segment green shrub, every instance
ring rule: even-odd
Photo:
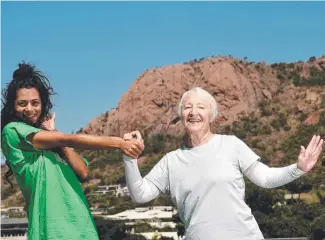
[[[261,116],[270,116],[272,115],[272,111],[269,104],[265,103],[266,102],[262,102],[258,104],[258,106],[261,112]]]

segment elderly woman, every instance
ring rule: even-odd
[[[133,202],[142,203],[150,201],[162,193],[169,194],[179,213],[181,219],[185,225],[185,240],[259,240],[264,239],[258,225],[249,208],[244,201],[245,187],[243,175],[247,176],[253,183],[265,188],[274,188],[291,182],[311,170],[315,164],[322,150],[323,140],[318,136],[314,136],[306,149],[302,146],[297,163],[281,168],[270,168],[259,161],[260,159],[244,142],[234,136],[215,134],[211,132],[210,125],[218,114],[217,105],[213,97],[206,91],[200,88],[194,88],[184,94],[180,102],[178,113],[187,132],[187,137],[183,148],[167,153],[143,179],[140,174],[137,163],[137,159],[132,159],[124,156],[125,169],[127,183]],[[136,131],[123,136],[127,140],[135,136],[142,142],[140,133]]]

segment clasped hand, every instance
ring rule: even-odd
[[[136,155],[133,151],[132,153],[132,156],[126,152],[125,153],[131,157],[134,158],[138,158],[140,154],[141,154],[144,149],[144,142],[141,135],[139,131],[134,131],[124,134],[123,139],[126,141],[135,141],[139,144],[141,148],[141,152],[136,152]]]

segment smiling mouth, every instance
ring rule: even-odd
[[[27,115],[23,115],[22,118],[26,121],[33,122],[33,121],[36,117],[36,115],[32,115],[28,116]]]
[[[35,115],[29,115],[31,116],[24,115],[25,117],[31,119],[35,117],[37,116]]]
[[[201,120],[188,120],[187,122],[191,124],[196,124],[201,123]]]

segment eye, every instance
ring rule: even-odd
[[[25,101],[18,101],[17,104],[18,106],[23,107],[27,106],[27,102]]]
[[[32,104],[35,108],[36,107],[40,105],[40,101],[36,100],[38,101],[33,101]]]

